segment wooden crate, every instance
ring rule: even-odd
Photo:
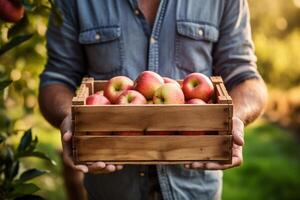
[[[199,105],[155,105],[151,104],[143,105],[85,105],[85,98],[89,95],[104,88],[107,81],[101,81],[90,78],[84,78],[76,96],[73,100],[72,110],[73,130],[74,135],[73,140],[73,154],[75,163],[80,164],[89,164],[96,161],[102,161],[113,164],[173,164],[190,163],[193,161],[215,161],[223,163],[231,163],[232,153],[232,118],[233,106],[231,97],[228,94],[221,78],[222,77],[211,77],[215,90],[213,98],[213,104]],[[191,136],[181,135],[148,135],[134,136],[100,135],[104,131],[116,132],[121,131],[215,131],[215,135],[196,135]]]

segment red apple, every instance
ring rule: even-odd
[[[201,99],[206,102],[208,102],[210,99],[213,93],[214,89],[213,85],[209,78],[203,74],[199,73],[191,73],[185,78],[182,85],[182,89],[184,93],[186,100],[197,98]]]
[[[96,92],[93,94],[104,95],[104,91],[102,90]]]
[[[86,105],[106,105],[111,104],[109,100],[104,96],[100,95],[96,93],[96,94],[91,95],[86,98]]]
[[[163,77],[164,83],[172,83],[176,84],[179,88],[181,88],[180,84],[175,80],[167,77]]]
[[[110,79],[106,86],[104,90],[104,96],[105,96],[109,99],[111,103],[116,103],[116,102],[118,98],[121,94],[124,91],[132,89],[133,85],[134,84],[132,80],[125,76],[117,76],[111,79]]]
[[[150,71],[143,71],[138,77],[135,82],[134,89],[138,91],[143,95],[144,95],[147,100],[152,99],[155,91],[162,85],[164,84],[164,81],[162,77],[158,74],[154,72]]]
[[[191,99],[187,101],[186,100],[186,104],[198,104],[202,105],[206,104],[206,102],[200,99],[194,98],[196,99]]]
[[[153,100],[154,104],[184,104],[184,95],[182,91],[176,84],[171,83],[167,83],[165,84],[164,84],[156,90],[154,95]]]
[[[24,7],[21,0],[0,0],[0,17],[3,21],[16,23],[17,22],[22,19],[22,18],[24,14]]]
[[[118,104],[146,104],[147,102],[147,101],[144,96],[140,93],[134,90],[126,90],[119,96],[116,102]]]

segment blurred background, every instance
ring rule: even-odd
[[[249,199],[280,200],[300,199],[300,83],[300,0],[263,0],[259,1],[249,0],[252,19],[252,29],[258,60],[258,68],[268,85],[269,93],[269,102],[265,115],[246,129],[246,144],[244,150],[244,163],[242,167],[225,171],[224,177],[223,200],[245,200]],[[40,114],[37,102],[37,96],[39,80],[38,76],[42,70],[46,61],[45,36],[47,25],[47,19],[52,1],[32,1],[39,2],[39,7],[35,8],[32,4],[28,3],[26,9],[28,10],[25,22],[11,31],[12,24],[0,22],[0,46],[12,40],[6,36],[14,37],[20,33],[34,33],[32,38],[15,48],[0,56],[0,79],[10,78],[13,82],[10,86],[1,92],[0,109],[0,126],[1,134],[7,130],[23,131],[32,127],[33,135],[38,136],[39,140],[37,147],[38,151],[46,152],[58,165],[53,165],[48,162],[34,158],[23,160],[19,171],[33,167],[50,171],[41,177],[31,180],[41,188],[37,193],[46,199],[54,200],[61,199],[67,199],[66,191],[63,180],[63,171],[59,153],[61,148],[60,134],[47,123]],[[12,134],[6,142],[13,146],[17,146],[22,134]]]

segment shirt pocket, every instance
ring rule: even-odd
[[[118,26],[108,26],[104,27],[93,28],[85,31],[83,31],[79,34],[79,43],[83,45],[89,66],[88,70],[90,74],[108,75],[120,72],[122,68],[123,58],[122,58],[121,33],[121,28]]]
[[[213,45],[218,39],[219,35],[219,31],[215,26],[204,23],[193,22],[187,21],[176,21],[176,28],[177,32],[176,37],[176,51],[175,55],[176,61],[176,66],[180,69],[182,69],[189,73],[194,72],[199,72],[208,74],[211,69],[212,65],[212,51]]]

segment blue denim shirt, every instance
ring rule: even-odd
[[[229,90],[244,80],[259,77],[256,68],[256,60],[252,41],[247,0],[161,0],[154,25],[149,25],[138,7],[138,0],[71,0],[65,1],[57,0],[57,4],[64,16],[64,21],[61,27],[56,26],[51,16],[47,33],[47,41],[48,59],[45,69],[41,75],[40,88],[53,83],[62,83],[74,90],[80,83],[83,76],[91,76],[97,79],[108,79],[117,75],[126,75],[134,80],[141,71],[150,70],[175,79],[181,79],[191,72],[199,72],[209,75],[221,75],[226,85]],[[160,185],[164,199],[169,200],[178,199],[182,200],[205,199],[214,199],[221,187],[220,171],[187,170],[181,165],[172,165],[168,166],[158,165],[157,169]],[[146,176],[140,176],[141,172],[147,174],[147,166],[136,166],[128,165],[121,171],[115,173],[98,175],[86,174],[85,179],[85,185],[91,199],[131,199],[145,199],[148,181]]]

